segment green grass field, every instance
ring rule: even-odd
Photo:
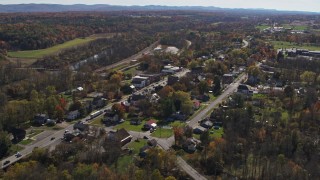
[[[306,44],[301,45],[297,45],[297,44],[284,41],[271,41],[269,42],[273,45],[275,49],[288,48],[297,48],[302,49],[315,50],[313,51],[317,50],[320,50],[320,46],[314,46]]]
[[[296,25],[284,24],[283,27],[286,28],[292,28],[294,30],[302,30],[300,31],[304,30],[307,30],[308,28],[308,26],[304,25]]]
[[[62,44],[56,45],[52,47],[44,49],[35,50],[19,51],[8,52],[8,56],[12,58],[26,58],[35,59],[44,57],[44,56],[57,53],[62,50],[65,49],[84,44],[94,40],[98,38],[96,37],[89,37],[85,38],[79,38],[69,41],[66,42]]]
[[[260,30],[263,30],[271,26],[265,25],[259,25],[254,28],[256,28]]]

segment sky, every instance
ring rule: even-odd
[[[122,5],[128,6],[133,5],[155,5],[178,6],[213,6],[225,8],[258,8],[271,9],[284,10],[305,11],[320,12],[320,0],[0,0],[0,4],[11,4],[34,3],[39,3],[62,4],[99,4]]]

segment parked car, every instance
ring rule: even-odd
[[[6,165],[10,163],[10,161],[8,160],[4,162],[3,165]]]
[[[20,152],[18,152],[15,154],[16,158],[18,158],[22,156]]]

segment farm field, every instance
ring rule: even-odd
[[[56,53],[64,49],[70,48],[75,46],[85,44],[98,38],[99,37],[89,37],[85,38],[77,38],[73,40],[65,42],[65,43],[57,45],[54,46],[49,48],[36,50],[18,51],[8,52],[8,56],[11,58],[26,58],[35,59],[44,57],[44,56]]]

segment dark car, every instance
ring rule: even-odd
[[[8,160],[4,162],[3,165],[6,165],[10,163],[10,161]]]
[[[56,137],[51,137],[50,141],[51,140],[54,140],[55,138]]]

